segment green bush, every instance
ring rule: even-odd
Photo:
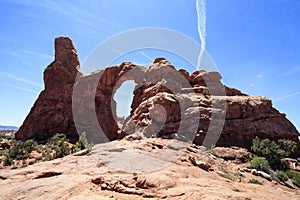
[[[271,172],[270,171],[270,167],[268,161],[263,157],[254,157],[250,162],[250,168],[253,168],[258,170],[263,171],[267,173]]]
[[[50,159],[60,158],[70,154],[70,148],[67,142],[68,141],[65,134],[63,134],[57,133],[59,134],[55,134],[46,144],[46,148],[43,150],[46,151],[46,154],[51,154],[49,153],[53,152],[52,158]],[[45,160],[49,160],[51,156],[47,155],[47,159]]]
[[[284,158],[290,155],[296,151],[297,146],[296,142],[289,140],[278,140],[278,142],[271,141],[267,139],[262,140],[257,137],[253,140],[253,143],[251,149],[257,156],[264,157],[266,158],[273,170],[287,170],[288,168],[288,163],[282,160]]]
[[[286,175],[291,179],[292,179],[293,184],[299,188],[300,188],[300,173],[295,171],[289,170],[286,172]]]
[[[74,145],[71,147],[71,152],[73,153],[78,152],[82,150],[87,149],[88,151],[89,152],[90,152],[93,145],[94,144],[90,144],[87,139],[87,136],[85,132],[83,132],[80,136],[78,142]]]
[[[12,143],[12,147],[7,151],[6,156],[7,158],[7,156],[13,159],[20,160],[27,159],[30,153],[34,150],[37,143],[32,140],[23,141],[19,141],[13,140],[10,142]]]
[[[49,161],[53,159],[54,159],[52,155],[50,153],[48,154],[44,154],[43,157],[43,161]]]
[[[288,177],[284,171],[276,171],[274,175],[275,175],[276,178],[275,179],[277,178],[279,181],[284,182],[288,181],[289,178]]]
[[[0,156],[3,156],[6,152],[6,150],[1,149],[0,152]]]
[[[39,156],[34,159],[37,161],[39,161],[43,159],[43,156]]]
[[[20,167],[24,168],[22,167],[27,167],[27,164],[25,160],[22,161],[22,166]]]
[[[35,149],[38,153],[42,153],[43,151],[43,145],[37,145]]]
[[[210,94],[208,89],[204,89],[202,92],[202,94],[206,97],[210,96]]]
[[[91,150],[92,144],[89,144],[85,132],[81,134],[78,142],[70,148],[68,141],[65,134],[59,134],[61,133],[56,134],[50,139],[44,141],[44,144],[39,144],[34,140],[31,139],[26,141],[21,141],[11,140],[12,147],[9,149],[3,152],[4,157],[2,160],[4,166],[9,166],[14,164],[14,160],[23,160],[23,166],[25,166],[25,160],[29,158],[30,153],[35,150],[43,155],[38,157],[33,161],[28,164],[32,164],[39,160],[48,161],[56,158],[60,158],[75,152],[85,149]],[[35,137],[39,137],[36,134]]]
[[[235,180],[235,177],[232,175],[226,172],[226,173],[222,174],[218,174],[222,177],[233,181]]]
[[[256,184],[261,185],[262,185],[264,184],[256,179],[250,179],[248,183]]]
[[[8,155],[7,154],[3,162],[3,166],[10,166],[14,164],[14,162],[12,158]]]

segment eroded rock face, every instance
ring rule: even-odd
[[[221,83],[222,76],[217,72],[207,72],[201,69],[190,74],[184,69],[176,70],[173,65],[163,58],[156,58],[148,68],[127,62],[114,66],[83,76],[80,71],[77,53],[70,39],[61,37],[55,40],[55,61],[46,68],[44,74],[45,89],[40,95],[20,129],[16,134],[16,139],[27,139],[36,134],[41,137],[47,138],[58,132],[67,134],[69,138],[74,139],[78,138],[78,133],[87,132],[88,139],[94,143],[99,143],[121,138],[130,134],[136,134],[149,137],[156,136],[179,139],[209,146],[215,142],[220,146],[237,146],[249,148],[254,137],[268,138],[276,140],[282,138],[297,141],[300,156],[300,144],[298,138],[299,134],[295,127],[286,119],[285,115],[273,108],[271,100],[265,97],[251,97],[236,89],[225,86]],[[116,110],[116,103],[113,97],[118,88],[127,80],[132,80],[136,83],[130,117],[125,120],[121,130],[117,123]]]
[[[74,87],[73,96],[73,114],[76,124],[77,132],[81,133],[86,132],[89,140],[94,143],[100,143],[124,137],[125,135],[119,128],[117,122],[118,122],[116,114],[116,103],[113,97],[116,91],[125,80],[134,80],[132,74],[127,72],[131,71],[137,74],[141,73],[144,69],[140,66],[125,62],[120,65],[111,67],[98,71],[87,76],[83,76],[79,77]]]
[[[260,96],[249,96],[235,89],[224,86],[221,82],[221,77],[219,73],[215,72],[196,71],[190,75],[184,70],[178,70],[189,82],[189,85],[181,84],[181,88],[180,92],[173,92],[158,84],[146,84],[142,86],[138,86],[134,93],[134,99],[132,105],[132,109],[130,118],[124,126],[123,131],[130,134],[139,132],[148,135],[158,128],[157,135],[166,137],[168,134],[172,139],[175,133],[177,138],[192,142],[209,147],[212,145],[223,146],[237,146],[249,148],[252,144],[252,140],[257,136],[261,138],[269,138],[273,140],[283,139],[289,139],[297,142],[300,150],[300,144],[298,138],[299,134],[293,124],[286,119],[285,114],[281,113],[272,107],[272,103],[270,99]],[[165,117],[166,119],[163,128],[157,121],[155,115],[150,116],[155,104],[161,105],[164,109],[166,113]],[[169,63],[164,64],[165,60],[161,60],[155,63],[162,68],[169,65]],[[221,129],[214,128],[221,125]],[[210,95],[211,91],[215,93]],[[216,136],[220,138],[215,140]]]
[[[63,37],[55,38],[55,60],[44,70],[44,80],[45,88],[41,93],[36,101],[29,114],[26,118],[23,124],[15,135],[16,139],[27,139],[33,137],[34,135],[41,139],[48,138],[57,133],[65,133],[70,139],[74,139],[78,138],[74,124],[72,113],[72,95],[73,87],[77,74],[81,74],[79,70],[81,68],[76,50],[69,38]]]

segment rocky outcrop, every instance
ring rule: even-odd
[[[39,96],[27,117],[20,128],[15,135],[16,139],[27,139],[32,137],[36,137],[39,139],[45,139],[50,137],[56,133],[65,133],[71,139],[77,140],[78,136],[74,124],[72,113],[72,95],[73,87],[77,74],[80,74],[80,64],[76,50],[70,39],[65,37],[55,38],[55,60],[44,71],[44,89]]]
[[[21,199],[26,200],[37,199],[58,200],[98,199],[139,200],[144,198],[159,199],[173,199],[178,200],[187,199],[192,200],[205,199],[270,199],[274,200],[291,199],[300,199],[300,190],[293,190],[279,184],[269,181],[265,178],[250,174],[244,163],[239,164],[216,157],[198,146],[187,144],[180,155],[174,155],[174,160],[168,161],[169,155],[168,150],[178,153],[173,148],[182,144],[177,140],[166,140],[158,138],[146,138],[148,139],[131,141],[124,139],[102,144],[95,145],[89,155],[80,156],[69,155],[65,157],[45,162],[36,163],[28,166],[12,170],[8,168],[0,170],[0,199]],[[248,183],[252,178],[264,183],[261,185]],[[224,148],[229,153],[231,149]]]
[[[251,154],[248,150],[243,148],[237,147],[216,147],[211,150],[211,152],[212,154],[219,158],[223,158],[225,160],[233,160],[238,162],[238,163],[242,162],[246,162],[247,159],[250,158]]]
[[[300,151],[300,143],[298,139],[299,134],[293,124],[287,120],[285,114],[281,113],[272,107],[272,101],[266,97],[256,96],[249,96],[235,89],[224,86],[221,82],[221,77],[219,73],[215,72],[196,71],[190,75],[184,70],[177,71],[182,74],[189,82],[189,86],[181,83],[180,92],[173,92],[164,87],[159,84],[145,84],[141,86],[138,85],[134,93],[131,115],[123,129],[127,134],[141,132],[145,135],[152,133],[158,130],[157,135],[162,136],[170,135],[170,137],[176,137],[180,139],[191,141],[197,144],[209,147],[212,145],[223,146],[236,146],[249,148],[253,139],[257,136],[261,138],[269,138],[273,140],[286,139],[296,141]],[[155,64],[157,68],[163,68],[170,67],[170,64],[162,60]],[[160,105],[156,115],[154,114],[156,109],[156,104]],[[158,69],[156,78],[160,76],[160,70]],[[165,119],[160,118],[165,111]],[[164,122],[163,126],[159,121]],[[210,94],[211,90],[215,94]],[[173,136],[176,132],[177,136]]]
[[[175,138],[210,147],[210,145],[249,147],[254,137],[269,138],[274,140],[281,139],[289,139],[297,142],[299,147],[298,155],[300,155],[300,144],[298,138],[299,134],[295,127],[286,119],[285,115],[273,108],[271,100],[265,97],[251,97],[236,89],[225,86],[221,83],[222,76],[217,72],[207,72],[201,69],[190,74],[184,69],[176,70],[173,65],[163,58],[158,58],[153,61],[148,68],[127,62],[100,70],[84,76],[80,72],[78,56],[70,39],[61,37],[55,40],[55,61],[46,68],[44,74],[45,89],[40,95],[20,129],[16,134],[16,139],[25,139],[36,135],[43,138],[47,138],[58,132],[66,133],[68,137],[75,140],[82,131],[87,132],[88,139],[94,143],[99,143],[121,138],[130,134],[135,134],[148,137],[157,136],[167,138]],[[136,85],[131,110],[131,114],[124,122],[122,129],[118,124],[118,119],[116,115],[116,101],[112,98],[123,82],[133,79]]]
[[[79,77],[74,87],[73,96],[73,105],[72,105],[74,119],[78,133],[87,132],[88,139],[94,143],[99,143],[121,138],[125,136],[121,131],[118,125],[118,120],[116,114],[116,103],[113,97],[116,91],[125,80],[134,80],[131,74],[126,72],[133,70],[137,74],[143,71],[142,67],[129,63],[124,62],[120,65],[111,67],[95,72],[90,75]]]

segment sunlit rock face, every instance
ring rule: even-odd
[[[44,89],[40,94],[30,111],[23,124],[15,135],[16,139],[25,139],[33,137],[31,136],[36,136],[41,139],[45,139],[50,137],[56,133],[65,133],[69,138],[74,139],[78,138],[74,125],[71,106],[72,104],[72,95],[73,87],[77,74],[79,74],[80,64],[76,50],[70,39],[65,37],[55,38],[55,59],[44,71]]]
[[[80,72],[80,64],[76,50],[70,39],[65,37],[55,38],[55,60],[44,70],[44,77],[45,89],[42,91],[24,122],[16,134],[16,139],[26,139],[34,137],[45,139],[50,137],[56,133],[64,133],[73,141],[78,140],[78,135],[83,131],[87,132],[88,139],[94,143],[100,143],[122,138],[130,134],[137,134],[143,137],[159,137],[176,138],[193,142],[200,145],[205,141],[209,144],[210,134],[214,135],[214,124],[221,124],[220,135],[216,144],[220,146],[237,146],[249,148],[254,137],[268,138],[276,140],[284,138],[296,141],[299,147],[298,155],[300,155],[300,144],[298,139],[299,133],[290,121],[286,119],[285,115],[273,108],[271,100],[265,97],[249,96],[236,89],[225,86],[221,83],[222,76],[217,72],[208,72],[201,70],[196,71],[190,74],[184,69],[176,70],[174,66],[164,58],[156,58],[148,68],[128,62],[113,66],[85,75]],[[113,97],[122,83],[131,79],[136,83],[131,106],[131,114],[124,122],[122,129],[118,126],[116,111],[116,103]]]

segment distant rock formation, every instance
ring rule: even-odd
[[[192,141],[197,144],[208,144],[213,143],[216,137],[220,137],[217,141],[217,146],[237,146],[249,148],[254,137],[269,138],[274,140],[283,139],[289,139],[298,142],[298,155],[300,155],[300,143],[298,139],[299,133],[290,121],[286,119],[285,115],[273,108],[271,100],[265,97],[249,96],[235,89],[223,85],[221,81],[222,77],[218,72],[207,72],[202,70],[196,71],[191,74],[182,69],[178,70],[164,58],[156,58],[148,68],[127,62],[97,71],[84,77],[80,71],[78,56],[70,38],[60,37],[55,40],[55,61],[46,68],[44,74],[45,90],[41,93],[23,124],[16,134],[16,139],[27,139],[35,135],[46,139],[56,133],[66,133],[69,138],[73,140],[78,139],[78,133],[86,131],[90,140],[97,143],[122,138],[127,135],[135,133],[149,137],[155,135],[163,137],[176,137],[183,140]],[[125,120],[121,130],[119,127],[116,112],[116,103],[113,96],[122,83],[131,79],[136,83],[130,117]],[[217,130],[215,126],[222,126]]]
[[[19,128],[20,127],[12,126],[6,126],[0,125],[0,130],[18,130]]]

